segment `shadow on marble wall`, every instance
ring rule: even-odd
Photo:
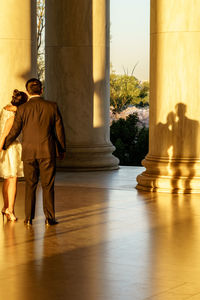
[[[166,123],[158,123],[155,129],[155,133],[160,143],[160,149],[161,157],[167,158],[168,162],[167,168],[169,173],[172,177],[171,182],[172,192],[176,190],[178,185],[179,179],[182,177],[186,177],[184,181],[184,187],[181,188],[185,191],[191,189],[191,181],[195,175],[195,166],[196,160],[194,159],[198,157],[198,145],[199,125],[199,121],[191,119],[186,116],[187,106],[186,104],[180,102],[175,105],[175,111],[169,112],[166,119]],[[160,171],[158,170],[158,176]]]
[[[23,72],[19,69],[17,74],[15,74],[17,78],[22,79],[24,82],[24,92],[25,90],[25,85],[26,81],[32,77],[36,77],[37,79],[37,10],[37,1],[35,0],[31,0],[29,13],[30,13],[29,19],[30,21],[29,25],[30,31],[30,43],[28,51],[30,51],[30,53],[26,53],[26,56],[30,58],[29,59],[28,68],[26,69],[24,68],[23,61],[22,62],[22,66]],[[14,87],[17,88],[19,87]]]

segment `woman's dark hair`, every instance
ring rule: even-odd
[[[41,81],[35,78],[33,78],[29,79],[26,83],[26,89],[30,95],[40,95],[42,92],[42,85]]]
[[[13,94],[11,104],[14,106],[18,107],[18,106],[23,104],[27,102],[28,98],[27,94],[23,92],[16,89],[13,92]]]

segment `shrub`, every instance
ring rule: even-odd
[[[130,115],[125,119],[120,119],[116,121],[113,121],[111,125],[110,130],[111,141],[116,148],[113,154],[120,159],[120,165],[125,165],[140,166],[142,160],[148,152],[148,143],[149,129],[144,126],[137,126],[140,124],[138,116],[136,113]]]

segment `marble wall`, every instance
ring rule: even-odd
[[[10,0],[8,1],[0,1],[0,73],[0,108],[11,101],[12,92],[15,88],[25,91],[25,81],[29,78],[36,75],[36,70],[37,66],[36,61],[36,0]]]
[[[114,169],[118,167],[118,159],[112,155],[114,148],[110,142],[109,131],[109,25],[109,1],[103,0],[48,0],[46,3],[46,97],[58,103],[62,113],[66,131],[67,145],[67,153],[66,160],[59,164],[61,168],[81,170],[108,169]]]
[[[156,191],[179,192],[181,193],[200,192],[200,129],[199,124],[200,108],[199,104],[200,96],[200,70],[199,66],[200,62],[200,13],[198,1],[152,0],[151,3],[151,27],[150,58],[150,138],[149,153],[143,163],[147,170],[142,175],[138,177],[138,188]]]

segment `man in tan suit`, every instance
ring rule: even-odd
[[[61,115],[56,103],[45,100],[41,97],[42,91],[42,84],[38,79],[32,78],[26,82],[26,87],[29,97],[29,101],[18,108],[12,128],[4,143],[4,149],[6,150],[11,143],[15,140],[22,130],[22,158],[24,165],[24,175],[26,183],[25,200],[25,215],[26,217],[24,223],[27,225],[32,225],[35,213],[36,191],[39,178],[40,177],[43,193],[43,205],[44,213],[46,218],[45,223],[47,225],[54,225],[58,223],[55,218],[54,197],[54,184],[56,168],[56,153],[59,152],[59,156],[63,157],[66,150],[64,129]]]

